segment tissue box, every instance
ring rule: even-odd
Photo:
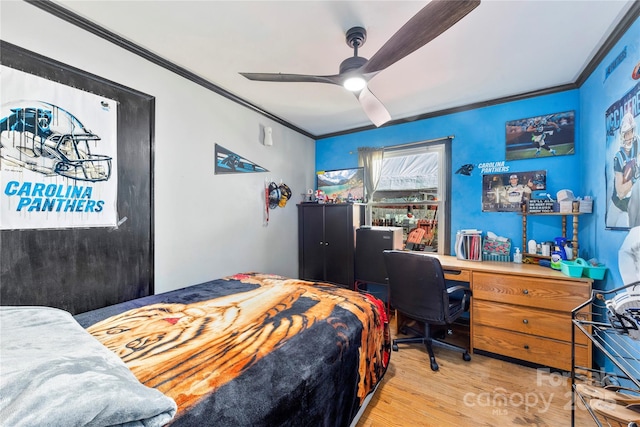
[[[564,201],[571,201],[575,199],[575,197],[572,191],[567,189],[565,189],[557,192],[557,200],[561,202]]]
[[[593,200],[580,200],[579,211],[579,212],[584,213],[592,213],[593,207]]]
[[[508,238],[506,241],[494,239],[487,237],[483,238],[482,261],[489,261],[510,262],[511,241]]]
[[[567,200],[569,201],[560,201],[559,204],[559,212],[562,213],[572,213],[573,209],[572,205],[573,201],[571,200]]]

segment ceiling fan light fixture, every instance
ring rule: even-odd
[[[343,86],[348,90],[352,92],[357,92],[365,88],[367,84],[366,80],[360,76],[351,76],[344,80]]]
[[[481,0],[433,0],[426,5],[385,42],[369,60],[358,55],[359,48],[363,46],[367,34],[364,27],[352,27],[346,33],[346,44],[353,49],[353,56],[341,62],[338,75],[308,75],[273,73],[240,73],[249,80],[279,82],[310,82],[341,85],[355,95],[366,115],[377,128],[391,120],[391,115],[381,102],[367,87],[367,83],[380,72],[427,44],[467,15],[480,4]]]

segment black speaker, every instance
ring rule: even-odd
[[[365,282],[387,284],[387,276],[383,254],[383,250],[402,250],[403,242],[403,231],[402,227],[361,227],[356,230],[355,281]]]

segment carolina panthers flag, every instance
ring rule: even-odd
[[[215,170],[214,174],[244,173],[259,172],[268,172],[268,170],[237,154],[215,143],[215,155],[216,159]]]
[[[103,97],[4,66],[0,70],[0,85],[3,91],[0,111],[0,229],[53,229],[83,227],[112,227],[117,225],[117,102]]]

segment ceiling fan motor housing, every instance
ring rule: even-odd
[[[350,57],[344,60],[340,65],[339,73],[342,74],[348,71],[359,68],[365,64],[368,60],[362,57],[354,56],[355,57]]]
[[[358,56],[358,48],[362,46],[366,40],[366,30],[362,27],[351,27],[346,33],[346,44],[354,49],[354,53],[353,57],[348,58],[341,63],[339,71],[340,74],[359,68],[367,62],[367,59]]]

